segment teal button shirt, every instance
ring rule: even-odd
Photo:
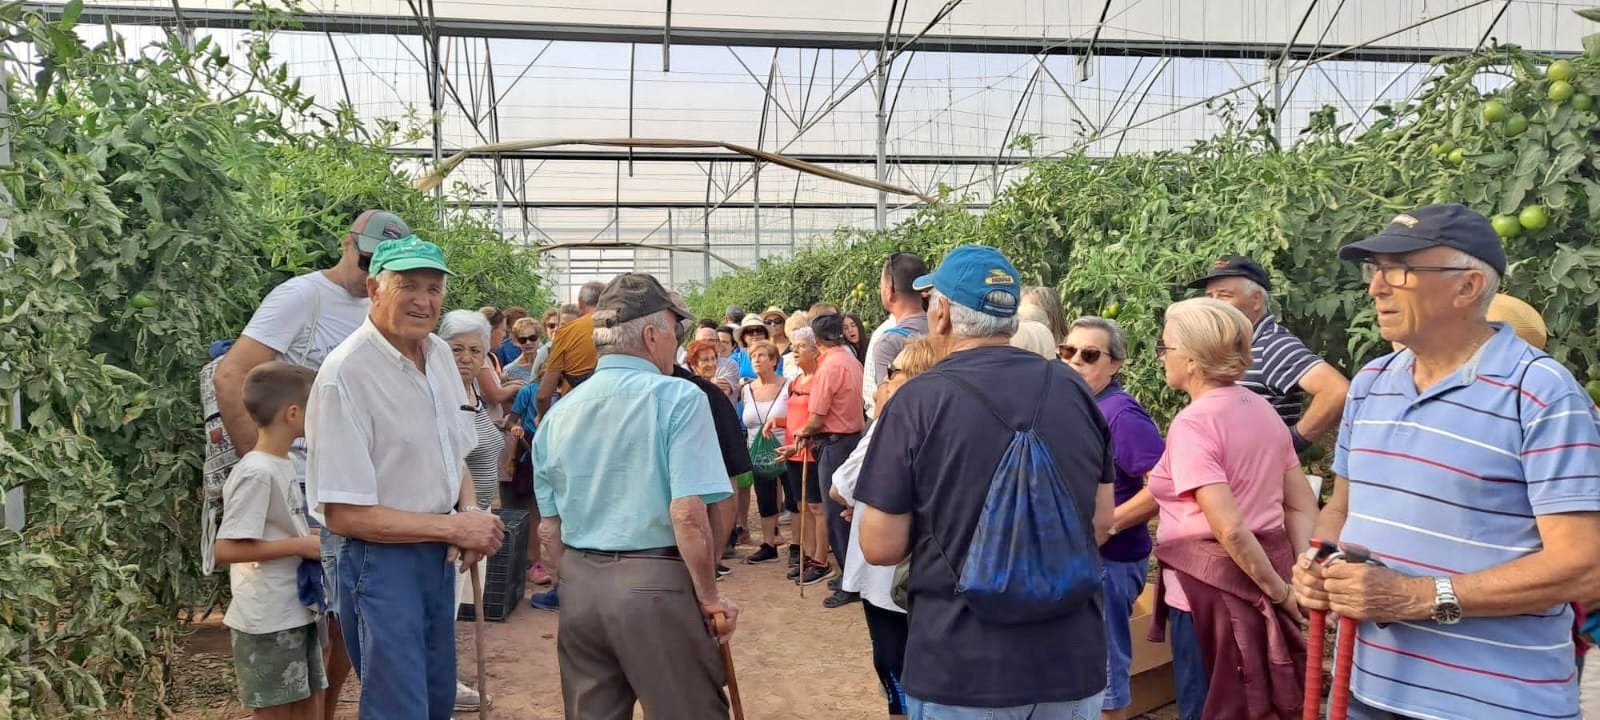
[[[729,498],[732,488],[723,466],[706,394],[692,383],[663,374],[649,361],[630,355],[606,355],[599,359],[594,375],[554,405],[540,425],[533,441],[534,493],[543,517],[561,517],[561,541],[574,548],[608,551],[627,551],[674,546],[676,542],[669,511],[672,500],[698,496],[707,504]]]

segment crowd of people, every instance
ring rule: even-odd
[[[444,718],[492,701],[457,679],[454,634],[463,573],[501,548],[506,528],[490,508],[526,509],[535,526],[527,550],[533,607],[560,613],[557,647],[565,716],[578,720],[631,718],[636,703],[659,719],[728,717],[719,644],[737,633],[740,608],[717,584],[736,565],[787,561],[789,582],[828,585],[827,609],[860,603],[888,716],[931,720],[1124,718],[1131,703],[1132,608],[1151,580],[1156,611],[1149,639],[1170,643],[1179,716],[1185,720],[1302,717],[1309,615],[1324,612],[1356,621],[1350,718],[1600,718],[1600,681],[1578,674],[1584,650],[1600,631],[1581,609],[1600,598],[1600,569],[1585,552],[1600,541],[1600,415],[1581,383],[1546,354],[1538,313],[1498,290],[1508,259],[1487,218],[1460,205],[1431,205],[1400,215],[1375,235],[1339,251],[1364,272],[1381,336],[1396,350],[1346,376],[1273,316],[1271,273],[1249,257],[1229,255],[1196,270],[1195,296],[1165,308],[1159,337],[1130,337],[1114,319],[1066,316],[1054,290],[1030,286],[999,248],[957,247],[931,269],[915,253],[893,253],[882,263],[877,292],[887,318],[875,329],[830,303],[700,319],[653,276],[634,272],[580,287],[575,304],[532,317],[522,308],[447,311],[450,270],[444,254],[387,211],[368,211],[349,229],[336,267],[289,280],[269,294],[215,374],[218,405],[240,459],[228,481],[215,557],[230,565],[234,601],[227,614],[244,703],[263,718],[327,718],[351,668],[360,676],[362,718]],[[1132,352],[1152,353],[1186,403],[1163,432],[1121,374]],[[1318,441],[1335,446],[1331,497],[1322,504],[1301,458]],[[1341,560],[1326,556],[1329,542],[1366,547],[1372,561]]]

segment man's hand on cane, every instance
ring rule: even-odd
[[[1304,553],[1297,559],[1293,572],[1294,593],[1299,606],[1304,610],[1319,610],[1326,611],[1330,609],[1329,597],[1325,585],[1324,565],[1315,559],[1316,549],[1312,548]]]
[[[471,510],[450,516],[453,527],[452,552],[452,558],[458,557],[462,561],[461,570],[463,572],[472,567],[484,557],[491,556],[498,552],[504,541],[505,532],[503,521],[497,516],[491,513],[479,510]]]
[[[736,629],[739,608],[731,599],[719,593],[715,598],[701,603],[700,608],[703,618],[720,643],[727,643]],[[719,628],[715,620],[719,613],[725,616],[725,622],[720,629],[723,632],[718,632]]]

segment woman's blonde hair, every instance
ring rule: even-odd
[[[806,311],[796,311],[795,313],[787,317],[784,327],[786,335],[793,335],[797,330],[810,327],[811,314]]]
[[[929,337],[920,337],[908,342],[902,349],[893,362],[899,365],[903,374],[908,377],[917,375],[930,369],[942,359],[942,355],[937,344]],[[896,377],[902,376],[898,373]]]
[[[531,317],[523,317],[513,323],[512,330],[513,335],[525,335],[531,332],[533,334],[538,335],[541,328],[540,322]]]
[[[1213,382],[1230,384],[1242,378],[1251,365],[1252,327],[1247,318],[1238,309],[1219,300],[1202,297],[1181,301],[1168,307],[1165,314],[1165,324],[1176,344],[1175,349],[1194,360],[1202,376]]]
[[[766,353],[775,362],[781,355],[781,353],[776,345],[770,341],[764,340],[755,342],[749,347],[748,352],[751,357],[758,353]]]

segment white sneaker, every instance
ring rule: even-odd
[[[485,698],[474,688],[458,680],[456,690],[456,695],[454,708],[455,712],[471,712],[479,710],[480,706],[486,704],[492,706],[492,698]]]

